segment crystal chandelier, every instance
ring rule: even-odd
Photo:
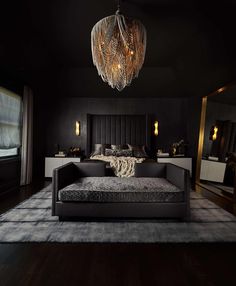
[[[116,88],[120,91],[124,89],[127,85],[130,85],[133,79],[137,77],[145,59],[146,45],[146,30],[142,23],[139,20],[127,18],[120,13],[119,4],[118,2],[118,9],[115,15],[109,16],[100,20],[100,21],[96,23],[91,32],[91,45],[93,62],[104,82],[107,82],[112,88]]]

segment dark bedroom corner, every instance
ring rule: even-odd
[[[174,285],[235,286],[236,220],[236,58],[235,23],[236,3],[230,0],[220,1],[102,0],[75,1],[14,0],[1,3],[0,36],[0,286],[75,285]]]

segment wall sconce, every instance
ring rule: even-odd
[[[212,126],[210,133],[210,135],[209,139],[213,141],[215,141],[217,138],[218,131],[218,127],[216,126]]]
[[[80,121],[76,121],[75,128],[75,132],[76,136],[80,136]]]
[[[158,129],[159,125],[158,121],[155,121],[154,124],[154,135],[157,136],[158,136],[159,130]]]
[[[222,93],[225,89],[223,86],[221,89],[220,87],[217,91],[218,93]]]

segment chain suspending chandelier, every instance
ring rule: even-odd
[[[120,13],[120,6],[118,0],[118,9],[115,15],[106,17],[97,22],[93,28],[91,34],[91,45],[93,62],[104,82],[107,82],[112,88],[116,88],[120,91],[124,89],[127,85],[130,85],[133,79],[137,77],[145,59],[146,45],[146,30],[142,23],[139,20],[127,18]]]

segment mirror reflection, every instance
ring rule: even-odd
[[[236,84],[224,90],[222,89],[216,94],[208,97],[205,124],[204,140],[203,151],[203,156],[201,162],[200,179],[202,184],[203,184],[212,191],[230,198],[233,198],[236,184],[236,175],[235,177],[236,169]]]

